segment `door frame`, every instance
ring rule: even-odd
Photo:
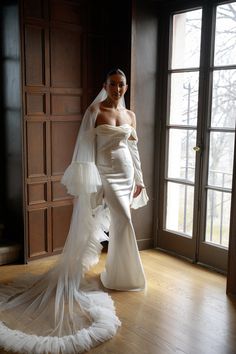
[[[206,175],[202,176],[196,172],[205,167],[205,172],[208,161],[206,156],[202,160],[197,155],[196,160],[195,192],[194,211],[196,216],[194,220],[193,231],[193,236],[190,240],[188,237],[180,237],[171,232],[163,229],[165,202],[165,192],[163,187],[165,184],[165,170],[160,167],[165,165],[165,159],[168,142],[165,136],[166,117],[168,116],[169,99],[168,85],[169,78],[168,68],[171,33],[170,18],[171,14],[201,7],[203,10],[201,48],[201,59],[199,77],[199,96],[198,115],[199,119],[198,126],[197,144],[204,148],[202,143],[210,115],[210,93],[212,74],[210,80],[206,80],[207,76],[211,70],[211,66],[213,54],[213,42],[211,38],[214,31],[212,24],[215,14],[212,9],[218,5],[218,1],[213,1],[209,4],[204,1],[192,1],[181,6],[178,4],[171,7],[165,6],[161,8],[161,16],[159,19],[159,34],[158,52],[160,56],[158,62],[158,71],[159,73],[157,87],[157,123],[156,134],[157,138],[156,153],[158,165],[155,170],[156,194],[157,205],[154,224],[155,238],[154,243],[156,248],[163,249],[167,251],[189,259],[193,262],[207,265],[207,252],[211,254],[211,267],[226,273],[227,269],[227,257],[232,251],[231,247],[233,230],[231,221],[229,251],[222,247],[217,247],[218,256],[216,257],[215,252],[216,246],[203,242],[204,233],[202,232],[205,226],[201,221],[205,215],[205,209],[206,205],[205,201],[206,195],[205,191],[202,187],[205,180],[206,182]],[[235,203],[232,202],[236,197],[235,188],[232,188],[231,218],[235,213]],[[209,148],[209,139],[207,139],[205,149]],[[197,235],[202,234],[201,240]],[[235,172],[235,161],[233,170]],[[210,27],[213,31],[208,31]],[[203,119],[203,117],[208,117],[208,119]],[[199,199],[195,197],[199,194]],[[234,175],[232,180],[235,181]]]

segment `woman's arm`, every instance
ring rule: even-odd
[[[137,144],[137,140],[132,134],[128,140],[128,144],[129,148],[132,158],[134,166],[134,174],[135,184],[136,184],[133,196],[135,198],[140,195],[141,192],[144,187],[144,185],[141,167],[141,163],[138,149]],[[136,131],[136,117],[134,113],[135,112],[129,111],[128,112],[131,118],[131,125]]]

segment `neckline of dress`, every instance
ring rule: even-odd
[[[133,129],[133,128],[130,124],[126,123],[119,125],[113,125],[105,123],[104,124],[100,124],[95,127],[95,129],[101,126],[108,126],[114,128],[119,128],[124,126],[128,126],[127,125],[131,128]]]

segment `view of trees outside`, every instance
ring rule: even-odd
[[[170,97],[169,137],[168,166],[167,179],[176,179],[176,182],[167,182],[167,201],[166,228],[172,230],[183,233],[187,236],[192,236],[195,163],[196,152],[192,149],[196,146],[196,141],[199,75],[201,25],[202,9],[174,15],[173,21],[172,57],[170,70],[175,70],[170,75],[171,90]],[[232,177],[236,111],[236,2],[218,5],[216,15],[214,58],[214,66],[212,74],[212,92],[211,121],[208,131],[210,138],[208,174],[206,229],[205,241],[228,247],[228,242],[231,199]],[[188,69],[178,73],[178,69]],[[181,184],[177,183],[180,178]]]
[[[233,165],[236,115],[236,67],[229,68],[230,65],[236,66],[236,2],[217,6],[215,36],[214,63],[212,95],[209,160],[208,171],[208,185],[212,188],[208,190],[207,201],[206,241],[215,243],[227,247],[229,239],[229,231],[231,200],[231,196]],[[214,187],[223,188],[222,192],[214,190]]]
[[[167,229],[179,232],[191,237],[193,226],[194,191],[195,173],[195,167],[196,153],[193,149],[196,145],[198,106],[199,72],[200,57],[202,9],[178,14],[173,16],[172,47],[171,70],[176,70],[170,74],[170,102],[168,160],[168,171],[167,178],[176,180],[173,182],[169,181],[167,184],[167,196],[166,227]],[[182,69],[188,69],[184,72],[178,71]],[[188,71],[189,68],[195,68],[191,71]],[[181,179],[181,183],[177,182]]]

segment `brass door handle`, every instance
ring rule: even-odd
[[[193,147],[193,150],[196,152],[198,152],[202,149],[198,146],[194,146],[196,147]]]

